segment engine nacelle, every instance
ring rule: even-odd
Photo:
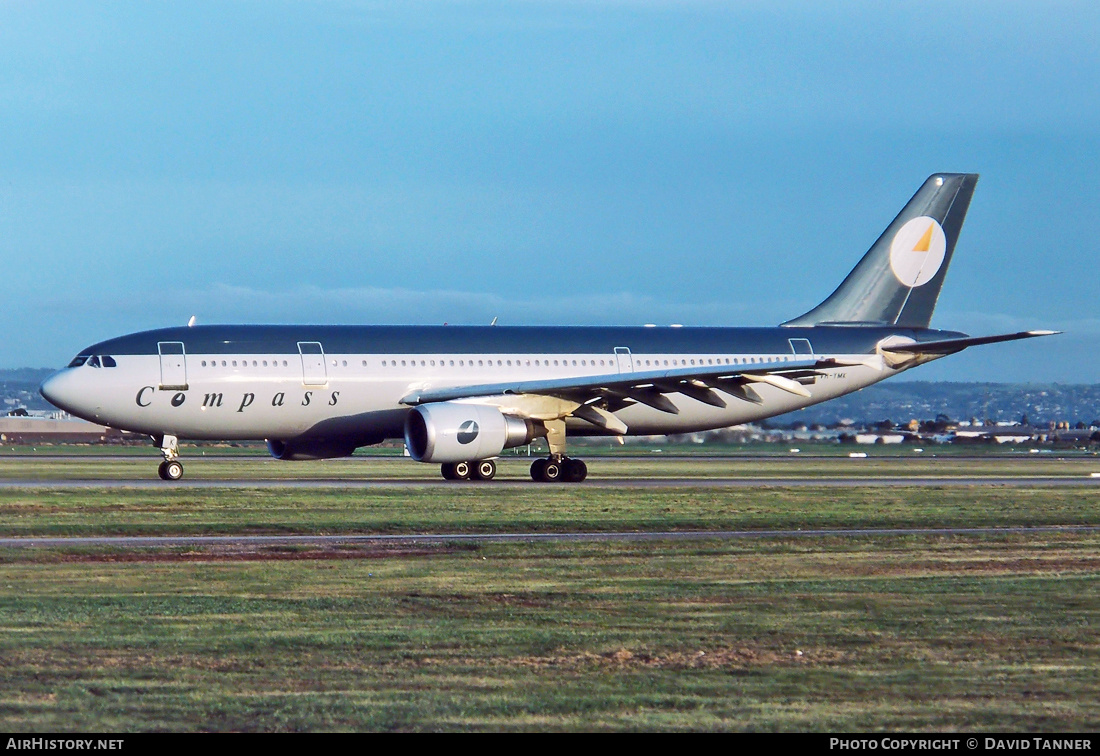
[[[411,457],[417,461],[446,463],[479,460],[495,456],[505,449],[529,443],[536,435],[536,426],[531,421],[503,414],[494,406],[445,402],[416,407],[408,414],[405,424],[405,441]]]
[[[355,445],[345,441],[323,440],[293,439],[289,441],[267,440],[268,452],[275,458],[281,460],[315,460],[335,458],[350,456],[356,449]]]

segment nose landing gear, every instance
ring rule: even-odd
[[[182,464],[179,460],[178,440],[176,436],[170,435],[165,435],[157,442],[164,459],[159,466],[158,474],[161,479],[167,481],[178,481],[183,477],[184,469]]]
[[[183,476],[183,465],[177,460],[166,460],[160,463],[158,470],[159,477],[163,480],[168,481],[175,481],[180,480]]]

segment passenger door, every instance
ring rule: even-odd
[[[159,389],[164,390],[188,390],[185,348],[183,342],[158,342],[158,350],[160,362],[160,380]]]

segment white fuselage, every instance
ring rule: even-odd
[[[306,434],[328,422],[365,425],[364,435],[376,440],[401,437],[406,406],[400,401],[413,391],[434,388],[596,376],[681,367],[770,363],[793,358],[791,354],[745,353],[460,353],[417,354],[341,353],[306,354],[274,352],[267,354],[150,354],[112,355],[113,367],[83,365],[69,368],[51,378],[43,393],[77,416],[117,428],[153,435],[171,434],[181,438],[237,440],[291,438]],[[897,373],[885,365],[856,364],[869,357],[864,354],[830,355],[853,364],[819,372],[806,387],[810,399],[765,384],[755,388],[762,404],[728,398],[723,409],[677,393],[667,395],[679,411],[677,415],[637,403],[615,412],[633,435],[681,433],[730,426],[788,412],[862,388]],[[600,434],[601,430],[583,421],[569,420],[571,434]],[[469,399],[507,409],[518,397],[502,396]]]

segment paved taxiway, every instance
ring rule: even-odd
[[[873,455],[858,459],[810,454],[710,455],[655,454],[622,456],[595,456],[590,459],[590,477],[577,488],[649,489],[687,488],[826,487],[830,488],[915,486],[940,487],[992,486],[1009,487],[1088,487],[1100,485],[1100,458],[1089,455],[1058,456],[1043,454],[1009,455]],[[550,484],[533,482],[526,473],[527,460],[521,457],[501,456],[499,476],[492,482],[449,482],[426,470],[408,475],[410,461],[397,456],[359,457],[304,464],[326,466],[301,469],[301,476],[292,472],[294,463],[276,462],[256,454],[195,455],[184,461],[193,466],[181,481],[166,483],[155,476],[155,458],[119,453],[78,455],[38,452],[0,455],[0,489],[56,490],[111,489],[172,490],[176,489],[373,490],[399,488],[406,490],[500,487],[510,489],[543,489]],[[39,463],[48,474],[35,476]],[[88,469],[102,465],[103,474]]]
[[[1100,487],[1100,478],[1085,476],[955,476],[891,475],[887,476],[833,477],[759,476],[747,477],[591,478],[580,484],[559,484],[576,486],[578,491],[591,487],[625,489],[698,488],[804,487],[918,486],[941,487],[976,486],[980,485],[1014,487],[1048,486],[1053,487]],[[497,487],[542,489],[555,484],[537,483],[531,480],[499,478],[490,482],[453,482],[420,478],[350,479],[187,479],[169,483],[153,478],[127,479],[0,479],[0,489],[105,489],[127,488],[168,490],[183,489],[272,489],[305,490],[338,488],[345,490],[398,488],[418,490],[436,488],[482,488]]]

